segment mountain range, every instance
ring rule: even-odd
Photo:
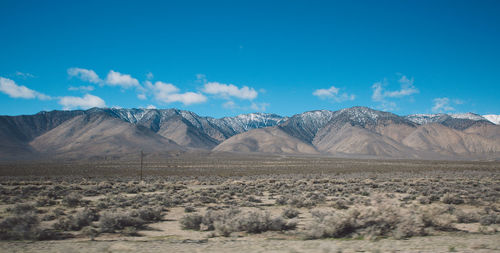
[[[320,110],[306,112],[288,117],[265,113],[254,113],[222,118],[203,117],[189,111],[174,109],[136,109],[94,108],[86,110],[40,112],[34,115],[10,116],[0,116],[0,160],[51,159],[105,159],[109,157],[125,157],[142,151],[150,153],[170,155],[185,152],[207,151],[211,153],[224,152],[330,156],[342,157],[428,159],[500,159],[500,134],[499,115],[479,115],[471,113],[459,114],[418,114],[403,116],[364,107],[353,107],[336,111]]]

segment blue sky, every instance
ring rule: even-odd
[[[133,108],[146,107],[187,109],[202,115],[219,117],[259,111],[290,115],[316,109],[334,110],[359,105],[401,114],[444,112],[474,112],[480,114],[500,114],[500,46],[500,1],[197,1],[41,1],[1,0],[0,5],[0,115],[32,114],[42,110],[86,108],[94,106]]]

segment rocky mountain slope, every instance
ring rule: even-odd
[[[313,111],[295,115],[283,123],[274,128],[280,129],[287,134],[289,139],[300,140],[302,145],[311,145],[319,154],[326,155],[356,157],[380,157],[426,159],[500,159],[500,126],[494,124],[479,115],[469,113],[450,115],[445,114],[427,115],[411,115],[403,117],[391,113],[379,111],[364,107],[353,107],[335,111]],[[281,131],[274,141],[263,129],[259,129],[232,137],[217,146],[214,150],[235,151],[241,152],[241,143],[253,143],[252,148],[247,148],[246,151],[259,152],[270,152],[268,146],[261,143],[259,139],[266,139],[265,143],[282,143],[286,138]],[[284,150],[275,149],[274,153],[285,153],[296,154],[296,150],[285,152]]]
[[[401,116],[364,107],[353,107],[335,111],[321,110],[305,112],[288,118],[273,114],[256,113],[220,118],[202,117],[192,112],[175,109],[135,109],[95,108],[87,110],[42,112],[34,115],[14,116],[0,116],[0,159],[18,159],[44,157],[83,159],[90,157],[123,156],[143,150],[150,153],[189,152],[193,150],[205,150],[215,152],[256,152],[280,154],[297,154],[360,157],[376,157],[438,159],[500,159],[500,126],[493,123],[495,117],[484,117],[473,113],[459,114],[420,114]]]
[[[3,140],[0,145],[0,159],[9,159],[19,157],[54,156],[66,157],[70,154],[76,158],[79,154],[83,157],[102,155],[123,155],[129,152],[136,152],[141,149],[153,152],[167,152],[171,150],[177,150],[200,149],[209,150],[228,138],[232,136],[252,129],[276,125],[287,119],[274,114],[258,113],[246,114],[218,119],[207,117],[202,117],[192,112],[175,109],[129,109],[107,108],[94,108],[84,111],[63,111],[41,112],[35,115],[9,116],[0,116],[0,136]]]
[[[275,127],[269,127],[258,129],[254,129],[234,136],[223,142],[213,149],[215,151],[242,152],[257,152],[281,154],[321,154],[313,146],[295,137],[291,136],[278,127],[274,126]]]

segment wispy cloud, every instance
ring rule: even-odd
[[[24,79],[32,78],[36,77],[33,74],[25,72],[16,71],[15,75]]]
[[[201,82],[202,83],[207,83],[207,79],[205,74],[204,74],[198,73],[200,74],[196,74],[196,77],[197,81]]]
[[[268,108],[270,104],[268,103],[258,103],[252,102],[251,106],[249,107],[252,109],[259,112],[264,112]]]
[[[400,98],[408,96],[419,93],[419,91],[414,85],[414,78],[409,79],[404,75],[397,81],[400,85],[400,90],[387,90],[384,88],[388,85],[387,80],[381,82],[377,82],[372,85],[372,89],[373,91],[372,96],[372,100],[379,103],[379,108],[386,110],[393,110],[397,109],[397,105],[394,101],[390,101],[390,99],[395,98]]]
[[[191,92],[179,93],[180,89],[172,84],[162,82],[158,81],[153,84],[149,81],[145,82],[147,88],[152,92],[155,99],[160,102],[167,103],[179,102],[185,105],[189,105],[193,104],[207,102],[207,97],[200,93]]]
[[[94,107],[105,107],[106,105],[104,100],[99,97],[90,94],[86,94],[82,97],[68,96],[60,97],[59,100],[59,104],[62,105],[64,110],[81,109],[86,109]]]
[[[214,95],[218,95],[224,98],[228,99],[231,97],[248,100],[252,100],[256,98],[259,93],[253,88],[246,86],[239,88],[232,84],[225,84],[217,82],[209,82],[204,84],[203,92],[209,94]]]
[[[126,89],[134,87],[139,87],[139,81],[128,74],[123,74],[119,72],[113,71],[115,70],[110,70],[106,78],[105,84],[112,86],[118,86],[122,88]]]
[[[95,71],[87,69],[79,68],[69,68],[67,71],[68,75],[71,77],[75,77],[87,82],[98,84],[102,83],[102,81],[96,73]]]
[[[382,82],[377,82],[372,85],[373,92],[372,97],[373,101],[378,101],[380,102],[387,98],[398,98],[415,94],[420,92],[413,84],[415,79],[409,79],[405,76],[401,76],[403,77],[398,81],[402,87],[398,90],[392,90],[394,91],[385,90],[384,86],[387,86],[387,81],[385,80]]]
[[[193,104],[202,103],[207,101],[207,99],[203,94],[192,92],[187,92],[183,93],[176,93],[168,95],[164,100],[161,100],[166,103],[179,102],[185,105],[189,105]]]
[[[435,98],[433,101],[434,104],[432,108],[432,111],[436,113],[442,113],[446,112],[455,111],[455,109],[452,105],[452,101],[447,97],[444,97],[440,98]],[[455,104],[458,104],[464,103],[460,100],[459,101],[458,99],[459,103],[456,103],[457,101],[453,101],[455,102]]]
[[[78,91],[87,92],[92,91],[94,90],[94,86],[88,85],[90,86],[71,86],[67,89],[70,91]]]
[[[222,104],[222,107],[228,109],[237,109],[240,107],[233,101],[230,100]]]
[[[355,95],[353,94],[349,94],[344,92],[339,94],[340,90],[340,89],[334,86],[329,87],[331,88],[325,89],[318,89],[313,92],[313,95],[318,97],[321,99],[327,99],[332,100],[335,102],[342,102],[346,101],[351,100],[351,101],[355,99]]]
[[[0,77],[0,92],[4,93],[13,98],[34,99],[47,100],[51,99],[51,97],[42,93],[36,91],[28,88],[28,87],[20,85],[17,85],[13,80],[6,78]]]

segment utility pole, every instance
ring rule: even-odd
[[[142,181],[143,175],[143,159],[144,155],[143,150],[141,150],[140,155],[140,181]]]

